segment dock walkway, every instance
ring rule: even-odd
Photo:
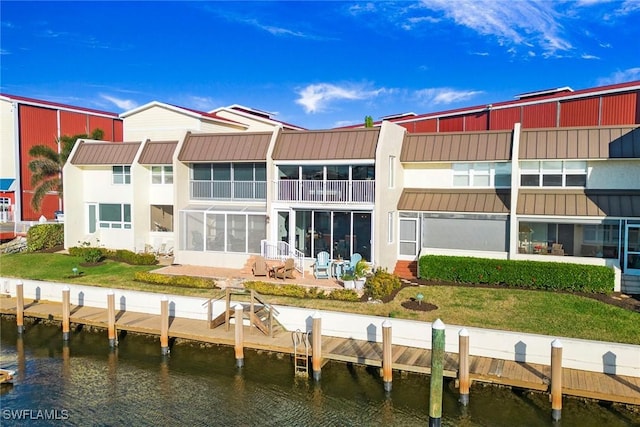
[[[640,378],[563,368],[562,387],[563,395],[636,405],[640,405]],[[550,366],[482,357],[471,355],[470,360],[470,380],[480,382],[491,383],[549,393]],[[322,359],[380,367],[382,363],[382,343],[324,336],[322,340]],[[233,327],[228,330],[224,325],[211,330],[206,320],[170,318],[169,337],[228,346],[233,346],[235,341]],[[245,326],[244,341],[245,348],[294,355],[294,346],[291,331],[279,331],[272,339],[256,329]],[[431,354],[429,350],[406,346],[393,345],[393,370],[426,374],[430,373]],[[161,321],[158,315],[126,311],[116,312],[116,328],[120,330],[159,336]],[[72,306],[70,318],[71,323],[107,328],[107,309],[86,306]],[[26,304],[24,311],[25,317],[44,319],[62,320],[62,303],[40,300]],[[444,377],[457,378],[458,358],[457,353],[445,353]],[[0,298],[0,314],[16,315],[16,298]],[[108,339],[105,333],[105,346]]]

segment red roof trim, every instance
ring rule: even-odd
[[[94,109],[87,108],[74,106],[66,104],[52,102],[48,101],[25,97],[12,95],[3,93],[0,93],[0,96],[3,96],[12,100],[24,103],[45,106],[54,107],[66,110],[78,111],[103,115],[119,119],[119,115],[116,113],[110,112]]]

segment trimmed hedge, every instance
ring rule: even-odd
[[[328,294],[316,287],[310,288],[292,284],[276,284],[259,281],[248,281],[244,283],[246,289],[254,290],[263,295],[284,296],[305,299],[327,299],[345,301],[359,301],[360,298],[354,290],[346,289],[334,289]]]
[[[81,246],[79,247],[73,247],[69,248],[69,254],[72,256],[81,257],[87,262],[97,262],[107,258],[111,259],[115,261],[122,262],[132,265],[154,265],[158,263],[156,256],[152,253],[135,253],[131,251],[122,249],[114,250],[103,248],[87,246]]]
[[[574,291],[596,293],[611,293],[614,289],[615,272],[611,268],[604,266],[585,265],[566,263],[490,259],[467,257],[426,255],[420,258],[419,265],[419,275],[421,279],[460,283],[500,285],[510,287],[551,290]]]
[[[54,224],[38,224],[30,227],[27,233],[27,251],[37,251],[51,248],[64,244],[64,224],[58,223]]]
[[[111,252],[108,256],[109,258],[132,265],[154,265],[158,263],[156,256],[152,253],[136,253],[129,250],[120,249]]]
[[[208,289],[213,289],[217,286],[215,280],[209,278],[174,275],[167,275],[149,272],[134,272],[134,280],[136,281],[153,284],[191,288]]]

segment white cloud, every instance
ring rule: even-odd
[[[615,12],[619,15],[625,15],[638,11],[640,11],[640,1],[636,0],[625,0],[622,4]]]
[[[414,96],[419,99],[419,102],[426,104],[430,104],[437,105],[442,104],[446,105],[471,99],[475,96],[484,93],[481,91],[462,91],[449,88],[426,88],[414,92]]]
[[[219,106],[214,99],[209,97],[195,96],[188,96],[181,105],[187,106],[194,109],[201,111],[209,111],[214,109]]]
[[[295,102],[302,105],[306,113],[315,113],[324,111],[331,102],[343,100],[360,100],[373,98],[386,91],[385,89],[366,90],[365,88],[354,85],[340,86],[329,83],[321,83],[317,84],[312,84],[305,87],[298,91],[299,98]]]
[[[554,2],[539,2],[531,0],[514,1],[510,0],[492,0],[488,1],[470,0],[422,0],[423,6],[429,9],[442,12],[446,18],[453,20],[456,24],[467,27],[484,36],[495,36],[501,45],[538,45],[544,52],[545,57],[552,55],[557,51],[571,50],[572,46],[570,42],[562,37],[562,26],[557,20],[558,14],[554,9]]]
[[[599,57],[594,55],[588,54],[582,54],[581,58],[583,59],[590,60],[597,60],[601,58]]]
[[[9,55],[10,53],[9,51],[4,49],[0,48],[0,55]]]
[[[135,108],[139,105],[135,101],[131,100],[121,99],[108,95],[104,94],[100,94],[100,97],[112,103],[121,109],[127,111]]]
[[[604,85],[621,83],[636,80],[640,80],[640,67],[635,67],[624,70],[614,72],[610,76],[601,78],[597,80],[597,85]]]

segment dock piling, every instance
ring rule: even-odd
[[[107,312],[108,322],[108,336],[109,344],[110,348],[115,348],[118,344],[117,342],[115,324],[115,296],[114,292],[110,290],[107,294],[107,303],[108,308]]]
[[[24,331],[24,295],[23,282],[19,280],[16,284],[17,303],[16,310],[16,316],[17,328],[18,334],[22,334]]]
[[[62,290],[62,327],[63,341],[69,341],[70,335],[70,289],[67,285]]]
[[[389,320],[385,320],[382,325],[383,356],[382,365],[383,376],[383,380],[384,388],[385,392],[390,392],[392,388],[392,334],[391,323]]]
[[[235,332],[235,349],[236,367],[241,369],[244,365],[243,334],[244,321],[243,320],[243,307],[241,304],[237,304],[234,306]]]
[[[169,326],[168,299],[166,296],[162,296],[161,301],[161,313],[160,317],[161,325],[161,334],[160,338],[161,352],[162,355],[168,355],[170,351],[169,348],[168,332]]]
[[[465,327],[459,331],[459,367],[458,372],[459,390],[460,396],[459,401],[463,406],[467,406],[469,403],[469,393],[470,385],[469,368],[470,370],[469,361],[469,334]]]
[[[552,418],[555,422],[561,420],[562,404],[562,343],[557,338],[551,342],[551,394]]]
[[[445,324],[438,318],[432,325],[432,339],[431,362],[430,389],[430,394],[429,398],[430,402],[429,415],[429,427],[441,427],[442,409],[443,387],[443,374],[445,350]]]
[[[312,369],[313,377],[315,381],[319,381],[321,377],[322,356],[321,343],[322,343],[321,318],[320,313],[316,311],[312,317]]]

